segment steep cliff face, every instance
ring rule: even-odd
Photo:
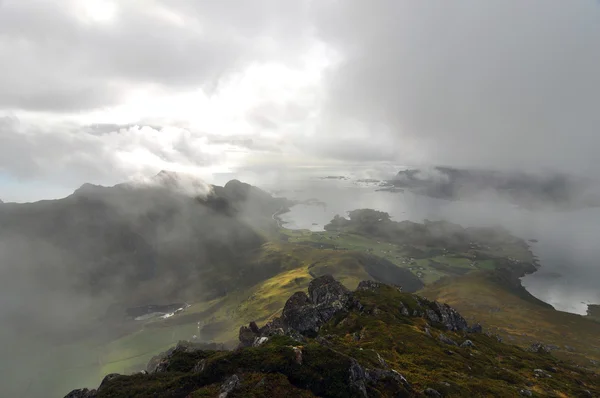
[[[108,375],[97,390],[75,390],[66,397],[83,398],[151,396],[172,397],[266,397],[408,397],[427,396],[434,397],[495,396],[499,397],[530,396],[598,396],[600,379],[596,373],[558,361],[545,351],[530,352],[501,342],[497,337],[483,333],[478,324],[470,327],[462,316],[451,307],[403,292],[401,288],[371,281],[363,281],[352,293],[330,276],[322,276],[311,281],[308,291],[295,293],[286,303],[282,315],[260,327],[254,322],[240,328],[240,345],[235,351],[225,351],[217,346],[202,346],[183,342],[152,360],[145,371],[132,375]]]

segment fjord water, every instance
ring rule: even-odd
[[[294,187],[278,192],[279,195],[298,200],[316,199],[325,202],[325,206],[300,204],[292,207],[290,211],[280,216],[286,228],[319,231],[337,214],[345,216],[347,211],[360,208],[371,208],[389,213],[395,221],[408,220],[421,223],[424,219],[449,221],[465,226],[488,226],[499,225],[508,229],[515,235],[526,240],[538,240],[529,243],[533,252],[539,259],[541,266],[539,271],[522,278],[522,284],[534,296],[554,306],[557,310],[585,314],[588,303],[600,303],[600,273],[598,261],[600,250],[600,208],[589,208],[559,212],[548,208],[532,210],[522,208],[491,195],[468,201],[452,201],[417,195],[407,191],[398,193],[376,191],[377,185],[348,180],[310,178]]]

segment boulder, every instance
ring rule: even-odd
[[[112,380],[121,376],[121,375],[116,373],[113,373],[106,375],[103,379],[99,387],[98,388],[98,392],[99,392],[104,388],[106,388],[107,384]]]
[[[409,391],[412,391],[412,386],[403,375],[394,370],[376,369],[367,369],[366,372],[366,380],[370,383],[374,384],[383,380],[388,380],[392,381],[400,387]]]
[[[448,337],[442,333],[440,333],[438,337],[440,341],[446,344],[451,345],[458,346],[458,344],[453,340]]]
[[[249,327],[245,326],[241,326],[239,330],[238,337],[240,342],[240,346],[243,347],[248,347],[252,346],[255,340],[258,336],[258,333],[256,333]]]
[[[296,292],[286,301],[282,314],[282,322],[288,327],[297,331],[302,334],[316,334],[323,323],[323,321],[319,313],[305,292]]]
[[[365,381],[366,379],[366,373],[364,368],[353,358],[349,369],[349,380],[350,386],[354,388],[362,397],[368,398]]]
[[[200,373],[205,370],[206,364],[206,359],[203,359],[197,362],[192,370],[192,373]]]
[[[537,368],[539,369],[534,369],[534,371],[533,372],[535,377],[542,378],[551,378],[552,376],[542,369],[541,369]]]
[[[294,347],[291,347],[294,352],[295,356],[295,362],[300,365],[302,364],[303,360],[302,351],[301,347],[297,347],[293,346]]]
[[[94,390],[89,390],[86,388],[82,389],[78,389],[74,390],[67,394],[64,398],[95,398],[97,395],[97,391],[93,389]]]
[[[196,343],[184,340],[180,340],[175,347],[173,347],[151,358],[146,367],[146,371],[151,374],[165,372],[167,371],[172,357],[176,352],[191,353],[204,350],[224,350],[224,346],[222,344],[210,343]]]
[[[466,340],[459,346],[462,348],[473,347],[475,346],[473,342],[470,340]]]
[[[232,392],[237,388],[238,388],[240,384],[240,380],[238,376],[234,374],[234,375],[226,379],[222,385],[221,386],[220,391],[219,398],[227,398],[231,392]]]
[[[268,341],[270,339],[267,337],[256,337],[252,345],[254,347],[258,347],[262,345]]]
[[[348,309],[348,304],[351,298],[351,294],[349,290],[339,282],[334,279],[331,275],[324,275],[311,281],[308,287],[309,298],[316,308],[323,322],[327,322],[338,312]]]
[[[349,381],[351,386],[363,397],[369,397],[368,388],[373,386],[380,382],[384,381],[388,383],[392,383],[396,385],[398,390],[412,391],[412,386],[403,375],[394,370],[382,369],[366,369],[359,364],[355,359],[352,359],[349,371]]]
[[[468,325],[465,319],[453,308],[446,304],[442,304],[435,302],[436,308],[437,306],[437,311],[441,319],[440,323],[444,324],[447,329],[453,331],[468,331]]]
[[[441,398],[442,396],[437,390],[430,388],[426,388],[423,393],[424,393],[425,396],[430,397],[437,398]]]

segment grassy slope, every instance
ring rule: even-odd
[[[355,289],[361,280],[371,279],[361,264],[357,262],[353,253],[318,249],[307,246],[284,243],[271,242],[264,245],[255,262],[264,265],[279,264],[281,272],[253,286],[229,292],[225,297],[207,302],[194,303],[183,313],[166,320],[150,321],[140,325],[140,330],[104,345],[97,347],[94,351],[95,360],[78,369],[65,368],[66,373],[75,372],[79,375],[87,373],[86,379],[94,381],[91,385],[97,384],[102,375],[110,373],[127,373],[144,368],[150,358],[181,340],[191,339],[193,335],[198,335],[198,322],[201,322],[200,339],[225,343],[230,346],[236,343],[239,325],[253,321],[264,322],[280,313],[287,298],[296,291],[305,290],[314,275],[331,274],[350,289]],[[81,344],[90,346],[95,343],[89,341]]]
[[[514,290],[498,281],[490,273],[476,273],[460,277],[447,279],[426,287],[419,293],[429,298],[447,303],[458,309],[465,318],[478,321],[488,329],[492,330],[508,340],[521,345],[529,345],[535,342],[555,345],[560,348],[553,352],[559,357],[575,361],[586,366],[591,366],[589,359],[600,360],[600,323],[594,322],[579,315],[558,311],[536,302],[517,295]]]
[[[305,289],[312,277],[328,273],[333,275],[350,289],[354,289],[360,280],[371,279],[362,266],[353,260],[353,251],[361,253],[367,252],[384,257],[398,266],[420,274],[423,281],[429,284],[442,280],[423,291],[427,296],[451,303],[464,312],[466,317],[476,318],[490,328],[512,325],[509,331],[518,344],[541,340],[546,344],[567,345],[576,349],[575,354],[562,350],[558,355],[589,363],[583,356],[597,359],[598,334],[593,335],[595,329],[587,323],[580,327],[580,317],[543,308],[516,297],[513,293],[470,274],[454,279],[451,285],[442,278],[456,274],[457,270],[471,271],[496,268],[495,259],[477,260],[475,268],[471,264],[472,253],[451,253],[415,259],[415,264],[409,264],[407,249],[397,242],[386,242],[351,233],[329,232],[312,233],[307,231],[276,230],[272,229],[262,231],[271,241],[263,246],[254,259],[257,269],[268,269],[270,277],[252,286],[231,291],[224,297],[207,302],[195,303],[183,313],[167,320],[143,323],[138,331],[101,347],[94,341],[79,344],[92,352],[95,360],[65,370],[67,378],[65,384],[72,388],[74,380],[89,380],[88,385],[96,385],[102,375],[113,372],[124,373],[143,368],[150,358],[178,341],[199,334],[197,321],[201,323],[200,339],[231,343],[237,339],[237,327],[250,321],[264,322],[279,313],[285,301],[293,292]],[[484,255],[501,258],[509,256],[524,261],[532,261],[531,253],[520,245],[507,244],[487,250]],[[431,265],[431,260],[448,265],[449,269]],[[503,308],[502,312],[492,312],[499,308]],[[332,250],[333,246],[345,250]],[[279,240],[282,235],[287,242]]]
[[[411,391],[385,380],[368,385],[370,396],[420,396],[424,388],[433,388],[448,397],[482,396],[509,397],[518,396],[521,389],[528,389],[539,395],[560,397],[583,396],[585,390],[598,395],[598,375],[558,360],[550,355],[527,352],[515,346],[498,342],[495,338],[480,334],[470,334],[466,336],[431,327],[431,337],[424,333],[425,319],[403,316],[400,311],[400,301],[408,308],[419,308],[413,295],[399,292],[392,287],[383,287],[373,292],[362,291],[355,294],[365,309],[339,314],[318,333],[326,342],[310,339],[299,347],[302,352],[302,363],[297,363],[294,351],[291,347],[300,345],[287,337],[276,337],[260,347],[227,352],[209,352],[179,353],[173,356],[166,373],[148,375],[120,376],[108,382],[97,396],[102,397],[148,396],[154,394],[166,397],[195,397],[216,396],[223,380],[235,373],[241,378],[241,387],[232,393],[232,397],[257,397],[261,396],[282,397],[295,396],[352,397],[361,395],[349,382],[349,369],[353,359],[366,369],[397,369],[412,385]],[[473,348],[461,348],[441,343],[437,337],[441,333],[461,343],[466,337],[474,343]],[[198,373],[189,373],[199,360],[206,360],[204,369]],[[536,377],[533,369],[543,369],[552,377]]]

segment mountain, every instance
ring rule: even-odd
[[[110,369],[129,372],[178,336],[188,338],[196,334],[207,340],[230,343],[234,336],[228,333],[232,326],[251,317],[264,320],[276,315],[291,290],[303,287],[315,276],[330,271],[355,287],[361,278],[403,282],[417,290],[423,285],[411,272],[398,268],[377,256],[325,250],[278,241],[281,232],[274,215],[292,205],[289,200],[274,197],[255,187],[233,179],[223,186],[209,186],[193,178],[160,172],[155,179],[107,187],[85,184],[66,198],[25,204],[7,203],[0,205],[0,314],[0,350],[6,354],[1,361],[0,396],[54,396],[62,393],[76,381],[95,384],[100,374]]]
[[[251,285],[278,271],[253,263],[267,238],[251,224],[251,220],[271,220],[271,215],[289,202],[284,199],[273,198],[257,188],[233,180],[223,187],[208,185],[192,177],[168,172],[161,172],[151,180],[108,187],[85,184],[66,198],[25,204],[5,203],[0,208],[0,261],[3,265],[0,284],[4,305],[0,306],[0,319],[27,333],[44,331],[44,339],[59,333],[65,340],[83,330],[87,333],[92,321],[98,322],[105,310],[150,304],[165,304],[220,297],[236,285]],[[26,298],[17,302],[7,299],[16,295]]]
[[[528,351],[502,342],[498,337],[484,332],[479,325],[469,326],[464,318],[452,307],[411,294],[403,293],[401,288],[365,280],[352,293],[328,274],[310,281],[307,294],[301,291],[294,293],[286,302],[281,316],[259,328],[255,322],[239,329],[240,346],[232,352],[182,341],[175,347],[151,359],[145,371],[130,376],[115,374],[107,375],[97,390],[73,390],[66,398],[136,397],[140,396],[183,397],[217,396],[222,397],[376,397],[555,396],[590,397],[600,395],[600,380],[598,374],[560,361],[539,347]]]
[[[85,185],[68,198],[20,205],[11,203],[0,205],[0,264],[0,322],[0,347],[3,351],[0,396],[61,396],[76,386],[97,386],[106,373],[134,374],[179,340],[190,340],[217,356],[237,361],[225,348],[236,348],[239,324],[257,323],[271,325],[291,318],[285,309],[288,298],[330,274],[347,289],[354,290],[365,280],[401,286],[406,310],[413,293],[454,306],[466,318],[523,347],[535,346],[582,367],[593,367],[598,355],[600,324],[581,316],[562,313],[532,297],[520,284],[520,277],[540,267],[526,242],[497,227],[466,228],[447,222],[393,222],[387,213],[362,208],[349,213],[348,219],[336,216],[323,232],[282,229],[276,216],[295,203],[271,196],[257,188],[234,179],[221,187],[209,186],[193,178],[164,173],[152,180],[107,187]],[[371,342],[386,351],[398,345],[389,341],[414,341],[438,362],[438,352],[409,331],[424,326],[417,317],[408,317],[399,324],[391,317],[389,328],[379,322],[371,337],[387,343]],[[443,393],[446,386],[432,379],[420,382],[421,374],[430,372],[428,362],[413,351],[413,358],[381,355],[409,380],[414,390],[431,388]],[[284,384],[272,388],[291,389],[294,393],[320,395],[304,384],[286,382],[281,376],[267,372],[265,383],[276,380]],[[325,335],[321,327],[305,336],[310,345]],[[314,315],[315,299],[295,296]],[[335,349],[356,359],[363,366],[360,352],[349,354],[342,345]],[[437,370],[431,374],[442,379],[449,377],[450,370]],[[220,375],[206,393],[210,396],[222,383]],[[250,326],[244,335],[254,337],[258,327]],[[494,350],[485,360],[504,355]],[[254,381],[238,374],[242,384]],[[139,393],[144,396],[146,385],[141,381]],[[154,376],[167,382],[173,375]],[[281,349],[277,337],[268,341]],[[397,299],[384,293],[385,301]],[[353,343],[345,336],[338,341]],[[353,297],[365,294],[361,288]],[[429,333],[439,338],[432,327]],[[131,387],[139,382],[134,376]]]

